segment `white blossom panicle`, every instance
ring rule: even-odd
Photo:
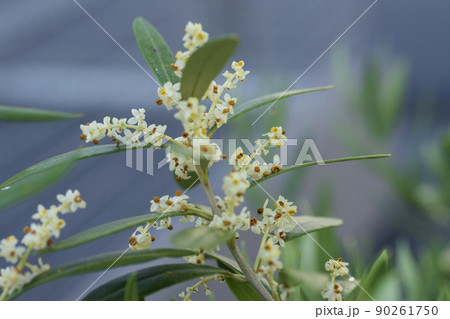
[[[164,213],[169,211],[174,212],[183,211],[187,211],[194,206],[188,202],[189,196],[182,194],[179,189],[175,194],[175,196],[171,197],[169,195],[165,195],[161,197],[154,196],[153,200],[151,202],[150,212]]]
[[[163,139],[167,126],[156,125],[154,124],[148,125],[145,119],[145,109],[142,108],[138,109],[132,109],[132,117],[128,119],[124,118],[119,119],[114,117],[112,119],[108,116],[104,117],[103,123],[98,123],[95,121],[80,126],[82,133],[79,137],[89,143],[98,144],[100,140],[106,137],[111,137],[111,142],[115,142],[118,147],[121,144],[134,147],[142,147],[150,144],[154,147],[159,147],[163,144]]]
[[[75,213],[77,210],[86,208],[86,202],[82,199],[78,190],[69,190],[63,195],[56,195],[59,205],[46,208],[42,205],[38,205],[36,213],[32,215],[32,219],[37,220],[23,229],[25,234],[21,241],[24,246],[18,245],[19,241],[15,236],[10,236],[0,241],[0,256],[12,265],[0,270],[0,288],[5,296],[10,294],[20,289],[38,275],[50,269],[50,265],[43,263],[41,258],[38,259],[38,264],[34,265],[27,261],[28,257],[32,250],[44,249],[50,246],[53,241],[52,237],[58,238],[60,234],[60,230],[65,227],[66,222],[58,216],[69,213]],[[24,271],[25,266],[30,271]]]
[[[337,276],[341,276],[343,277],[349,275],[349,271],[347,267],[350,264],[342,261],[342,258],[338,258],[335,260],[331,259],[325,263],[325,270],[330,272],[331,282],[328,283],[326,288],[321,292],[323,298],[329,301],[341,301],[342,299],[343,287],[339,284],[335,282]]]

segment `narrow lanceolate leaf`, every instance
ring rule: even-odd
[[[28,168],[14,176],[9,179],[0,185],[0,189],[10,186],[17,182],[27,178],[31,176],[56,167],[62,165],[75,161],[97,156],[111,154],[125,151],[128,149],[125,147],[116,147],[116,145],[102,145],[100,146],[95,146],[83,148],[58,155],[49,159],[43,161]],[[145,147],[152,147],[149,145]]]
[[[228,286],[231,291],[239,301],[262,301],[262,299],[259,295],[249,284],[240,282],[236,280],[231,278],[226,278],[226,282]]]
[[[388,273],[389,269],[389,253],[385,248],[378,257],[373,264],[368,273],[360,283],[360,287],[356,296],[356,301],[372,301],[373,299],[372,295],[376,288],[378,283],[380,283],[383,277]]]
[[[322,230],[334,227],[338,227],[342,225],[343,221],[341,219],[328,217],[322,217],[302,215],[303,216],[297,216],[293,218],[295,222],[295,227],[292,231],[287,234],[286,241],[292,240],[310,233],[313,232]]]
[[[186,264],[167,264],[144,269],[137,272],[137,284],[141,296],[147,296],[155,292],[178,283],[199,277],[217,274],[224,274],[228,273],[227,271],[219,268],[206,265]],[[113,300],[123,300],[124,296],[126,282],[129,276],[129,274],[117,278],[97,288],[87,295],[84,300],[96,300],[100,301]]]
[[[0,105],[0,120],[8,121],[21,122],[29,122],[50,121],[63,120],[70,119],[79,118],[83,115],[80,113],[70,113],[51,111],[39,109],[24,107],[12,106],[8,106]]]
[[[172,238],[174,244],[180,247],[189,248],[202,248],[206,250],[213,248],[234,238],[235,234],[234,231],[225,230],[209,227],[196,227],[185,229],[175,234]]]
[[[376,159],[382,158],[391,157],[391,154],[377,154],[373,155],[369,155],[352,157],[339,158],[335,159],[325,160],[322,162],[315,161],[297,165],[283,167],[280,171],[272,174],[266,177],[264,177],[255,182],[254,180],[250,185],[250,188],[255,186],[258,184],[284,173],[301,168],[311,166],[321,165],[322,163],[326,164],[342,162],[361,160]]]
[[[168,82],[177,83],[181,80],[177,77],[172,69],[171,64],[175,62],[174,57],[169,47],[164,39],[156,29],[147,21],[141,17],[137,17],[133,23],[133,29],[137,42],[142,53],[158,80],[162,86]]]
[[[70,276],[105,270],[105,269],[125,266],[147,262],[158,259],[167,257],[174,258],[188,256],[193,254],[193,252],[189,250],[173,249],[150,249],[152,250],[132,251],[123,254],[123,251],[105,253],[79,259],[54,268],[39,275],[26,285],[19,291],[9,296],[8,299],[13,299],[31,289],[54,280]]]
[[[89,229],[54,244],[50,247],[42,250],[39,250],[35,253],[47,253],[66,249],[81,245],[101,238],[106,237],[127,229],[146,223],[152,223],[161,218],[165,218],[177,216],[192,215],[199,216],[199,212],[187,211],[181,212],[167,212],[161,217],[162,215],[157,213],[153,214],[149,214],[126,218],[100,225]]]
[[[26,180],[21,180],[13,184],[4,185],[0,185],[0,210],[33,195],[43,190],[67,174],[73,166],[75,160],[73,155],[63,163],[53,166],[52,168],[34,175],[30,178]]]
[[[333,86],[325,86],[323,87],[311,88],[305,89],[293,90],[274,93],[257,98],[246,102],[242,104],[237,105],[234,110],[234,115],[227,120],[230,121],[248,112],[268,104],[290,97],[297,95],[313,92],[321,91],[325,90],[329,90],[333,88]],[[210,135],[217,130],[217,126],[214,125],[209,131],[208,134]]]
[[[180,92],[184,101],[190,97],[196,97],[197,99],[201,100],[212,81],[214,80],[230,58],[237,47],[239,42],[238,36],[228,36],[211,40],[194,52],[187,62],[182,75]]]
[[[140,301],[141,299],[139,296],[139,294],[136,277],[136,272],[133,272],[129,277],[126,283],[124,297],[124,301]]]

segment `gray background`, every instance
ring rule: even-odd
[[[102,119],[104,115],[127,117],[131,108],[146,107],[151,122],[168,124],[174,136],[180,129],[172,115],[155,106],[156,84],[96,25],[70,0],[26,0],[12,1],[2,0],[0,4],[0,103],[85,113],[83,122]],[[136,43],[131,26],[133,19],[140,14],[158,28],[174,51],[182,49],[181,39],[186,21],[201,22],[212,37],[228,33],[238,33],[241,38],[241,44],[235,55],[235,59],[243,59],[251,73],[242,87],[241,101],[263,94],[283,90],[297,77],[370,5],[371,1],[353,0],[329,1],[127,1],[79,1],[119,43],[149,71]],[[436,127],[448,125],[448,86],[450,82],[449,46],[448,39],[450,2],[442,0],[381,0],[292,88],[301,88],[339,83],[332,75],[330,56],[341,45],[349,46],[355,66],[371,52],[380,46],[390,52],[392,58],[405,57],[411,62],[412,72],[410,96],[414,98],[419,90],[429,90],[435,94],[438,108]],[[27,224],[38,203],[53,205],[55,195],[69,188],[79,188],[89,208],[65,219],[68,224],[62,233],[63,238],[104,222],[148,212],[150,199],[155,195],[173,194],[177,189],[167,168],[150,177],[126,166],[124,153],[81,161],[68,177],[32,199],[1,212],[0,237],[16,234]],[[359,163],[348,163],[312,169],[311,185],[326,178],[338,186],[333,214],[344,219],[347,224],[339,231],[342,237],[360,238],[377,235],[381,244],[396,235],[378,230],[384,225],[377,208],[380,201],[391,200],[389,189]],[[0,123],[0,180],[3,181],[35,163],[79,146],[79,120],[65,122],[32,124]],[[338,115],[345,108],[335,91],[293,98],[290,102],[289,120],[286,124],[289,137],[313,137],[324,158],[353,155],[337,143],[333,130]],[[25,294],[22,299],[43,300],[72,300],[77,298],[99,274],[91,274],[55,281]],[[63,252],[43,257],[54,266],[85,255],[126,249],[130,230],[111,237]],[[401,147],[403,139],[408,140],[407,122],[392,149],[373,149],[373,153],[393,152],[398,162],[406,159],[409,151]],[[178,294],[187,284],[155,294],[150,299],[166,300]],[[165,247],[171,244],[168,231],[160,231],[154,247]],[[314,187],[307,187],[305,192],[297,195],[300,207],[313,197]],[[200,188],[188,192],[194,201],[206,202]],[[128,269],[116,269],[107,273],[98,284],[116,276]],[[273,195],[281,188],[283,176],[268,188]],[[216,296],[218,300],[234,298],[224,288]],[[215,176],[220,176],[227,169],[219,164]],[[220,179],[214,179],[213,184],[220,195]],[[248,117],[250,122],[261,113],[257,111]],[[229,135],[240,137],[239,132],[231,131]],[[258,131],[266,131],[267,127],[258,126]]]

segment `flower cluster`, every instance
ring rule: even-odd
[[[269,133],[262,135],[269,138],[265,140],[257,140],[251,154],[245,154],[240,146],[237,148],[230,158],[230,163],[234,166],[236,170],[245,171],[248,177],[255,180],[258,180],[262,178],[278,172],[282,169],[282,166],[279,155],[274,155],[272,163],[267,163],[261,159],[261,155],[267,155],[271,151],[267,148],[270,146],[275,146],[282,147],[287,139],[285,135],[286,133],[282,129],[282,127],[273,127]],[[279,131],[279,135],[275,133]]]
[[[331,278],[331,282],[327,284],[327,286],[321,293],[323,298],[332,301],[342,301],[343,287],[338,283],[336,283],[335,279],[340,276],[343,277],[349,275],[348,264],[347,262],[343,262],[341,258],[339,258],[336,260],[331,259],[325,263],[325,270],[329,271]]]
[[[85,125],[79,125],[82,132],[80,138],[88,143],[98,144],[100,140],[106,137],[111,137],[111,142],[115,142],[118,147],[121,143],[128,146],[141,147],[151,144],[155,147],[159,147],[162,145],[163,139],[167,126],[164,126],[152,124],[148,125],[145,120],[145,109],[142,108],[138,109],[132,109],[132,117],[128,119],[124,118],[119,119],[115,117],[111,119],[109,116],[105,116],[102,123],[94,121]]]
[[[150,211],[160,213],[162,217],[165,212],[186,212],[190,210],[195,209],[195,205],[187,202],[190,196],[184,195],[179,189],[172,198],[168,195],[160,197],[155,196],[151,202]],[[145,227],[140,226],[137,228],[129,239],[129,247],[133,250],[141,250],[149,248],[155,239],[150,233],[150,228],[153,227],[158,230],[163,229],[173,230],[172,221],[170,217],[166,218],[161,218],[158,225],[158,221],[147,223]],[[183,222],[193,221],[194,216],[186,215]]]
[[[21,242],[24,246],[19,245],[18,239],[14,236],[10,236],[0,241],[0,256],[12,265],[0,270],[0,287],[3,291],[2,297],[21,289],[26,284],[30,282],[33,278],[41,273],[50,269],[49,264],[44,264],[39,257],[37,265],[30,264],[27,260],[32,250],[36,250],[45,248],[51,245],[53,241],[52,237],[59,238],[61,229],[65,227],[66,223],[60,216],[69,213],[73,213],[80,209],[84,209],[86,205],[78,190],[68,190],[65,195],[56,195],[60,205],[53,205],[49,208],[39,205],[36,213],[32,215],[33,219],[39,221],[28,226],[23,229],[25,234]],[[25,266],[29,271],[24,271]]]

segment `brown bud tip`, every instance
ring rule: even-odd
[[[342,258],[337,258],[337,262],[342,262]]]
[[[153,242],[157,239],[153,236],[151,236],[152,243]]]
[[[176,196],[181,196],[182,194],[183,193],[179,190],[178,189],[175,193]]]
[[[120,145],[120,141],[116,141],[116,146],[119,147]]]
[[[160,198],[156,196],[154,196],[153,201],[156,203],[160,203]]]
[[[169,200],[166,200],[165,204],[169,206],[172,206],[173,204],[173,202]]]
[[[264,210],[264,208],[258,208],[257,211],[258,214],[261,215],[263,214]]]
[[[282,135],[286,135],[286,131],[283,130],[282,133]]]
[[[80,137],[81,140],[85,140],[87,136],[85,134],[81,134]]]
[[[256,225],[258,221],[257,220],[255,216],[254,219],[253,217],[250,221],[250,225],[252,226],[255,226]]]
[[[97,139],[93,139],[92,143],[93,141],[93,144],[97,145],[99,143]]]
[[[157,105],[162,105],[163,102],[162,99],[157,99],[156,102]]]
[[[48,239],[46,243],[47,247],[51,246],[53,242],[54,241],[50,238],[51,239]]]
[[[174,229],[172,225],[171,224],[168,228],[168,230],[173,230]]]
[[[255,166],[254,169],[255,172],[258,173],[260,172],[260,167],[259,166]]]
[[[184,204],[183,203],[182,208],[185,212],[186,211],[188,210],[188,206]]]
[[[182,178],[178,177],[176,177],[176,181],[179,182],[181,182]]]
[[[271,174],[267,171],[266,171],[262,174],[267,177],[268,176]]]
[[[189,135],[189,133],[185,131],[182,132],[182,137],[185,138],[187,138]]]
[[[25,228],[24,226],[23,232],[26,234],[30,233],[31,229],[27,226]]]
[[[136,237],[133,236],[129,238],[129,241],[128,241],[131,246],[135,246],[137,244],[137,240]]]
[[[111,138],[111,142],[116,142],[118,140],[115,138]]]
[[[227,154],[222,154],[221,156],[223,159],[227,159],[228,155],[227,157]]]

